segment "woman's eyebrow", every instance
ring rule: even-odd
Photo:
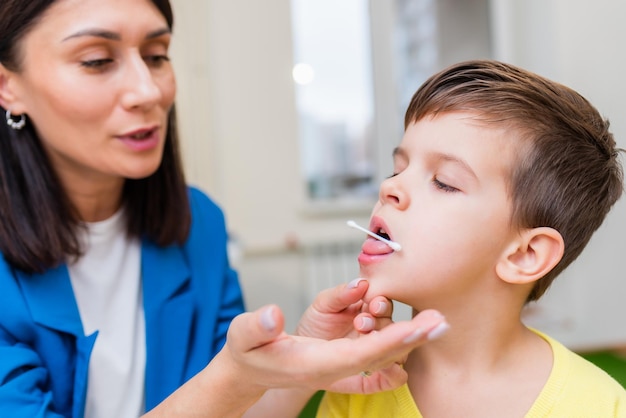
[[[87,29],[80,30],[64,38],[62,42],[72,39],[82,37],[97,37],[109,40],[119,41],[121,38],[120,34],[109,30],[97,28],[89,28]],[[152,39],[157,38],[163,35],[170,34],[171,32],[170,28],[164,27],[166,28],[161,28],[148,33],[144,39]]]

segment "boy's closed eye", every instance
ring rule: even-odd
[[[436,177],[433,177],[432,181],[434,185],[436,188],[445,192],[451,193],[452,192],[457,192],[461,191],[457,188],[449,185],[440,180]]]

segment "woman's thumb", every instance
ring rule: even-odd
[[[267,305],[253,312],[247,312],[239,315],[233,319],[229,328],[228,336],[229,343],[231,347],[240,352],[246,352],[266,344],[272,341],[282,333],[284,329],[284,316],[278,305]]]

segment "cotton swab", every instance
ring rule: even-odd
[[[347,225],[354,228],[359,230],[383,242],[389,246],[392,250],[396,251],[400,251],[402,248],[400,244],[396,242],[387,239],[368,230],[362,227],[357,224],[352,220],[347,221]]]

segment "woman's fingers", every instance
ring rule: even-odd
[[[244,353],[273,341],[284,332],[284,316],[278,305],[268,305],[253,312],[248,312],[241,314],[234,318],[228,331],[228,341],[234,352],[239,353]]]
[[[361,300],[365,294],[370,284],[365,279],[357,278],[346,284],[333,287],[320,292],[313,302],[312,307],[318,311],[326,313],[335,313],[343,311]]]
[[[374,330],[378,330],[392,323],[393,306],[393,302],[387,298],[382,296],[374,297],[364,308],[364,311],[356,316],[353,322],[354,327],[359,333],[364,334]]]
[[[410,351],[423,344],[433,337],[441,334],[448,327],[442,315],[435,311],[423,311],[411,320],[394,323],[374,333],[370,333],[357,339],[341,338],[328,340],[288,335],[283,332],[284,320],[282,313],[277,306],[271,305],[253,312],[240,315],[233,320],[228,334],[227,349],[234,364],[234,373],[254,380],[259,387],[304,387],[312,389],[322,389],[343,387],[346,391],[369,392],[382,388],[389,389],[399,386],[406,381],[406,376],[396,363],[400,363]],[[369,377],[361,376],[362,371],[372,372]]]
[[[327,381],[332,383],[321,388],[348,392],[369,393],[381,390],[389,390],[397,387],[406,382],[406,375],[399,364],[403,362],[410,351],[441,335],[448,327],[444,317],[436,311],[429,310],[421,313],[409,321],[403,321],[389,325],[377,332],[368,334],[356,339],[343,339],[328,341],[316,347],[315,352],[318,357],[309,360],[309,366],[318,370],[306,370],[305,375],[310,376],[316,372],[319,383],[324,384],[321,380],[324,374],[320,370],[329,373]],[[371,374],[366,377],[360,373],[367,370]],[[317,381],[313,378],[309,383]],[[303,372],[301,363],[299,367]]]
[[[296,331],[296,335],[306,336],[325,339],[334,339],[343,337],[354,332],[353,322],[356,315],[360,313],[363,304],[362,299],[366,292],[369,285],[367,281],[362,279],[356,279],[347,284],[334,287],[320,292],[311,305],[306,310],[299,322]]]
[[[387,298],[383,296],[378,296],[373,298],[368,305],[368,312],[377,317],[386,317],[390,318],[393,313],[393,302]]]
[[[363,363],[372,360],[371,366],[376,369],[384,368],[399,359],[405,354],[427,341],[443,334],[449,327],[444,318],[437,310],[424,310],[409,321],[403,321],[390,324],[376,332],[361,336],[360,338],[348,341],[354,351],[352,354],[356,362]],[[376,358],[377,350],[385,354]]]

